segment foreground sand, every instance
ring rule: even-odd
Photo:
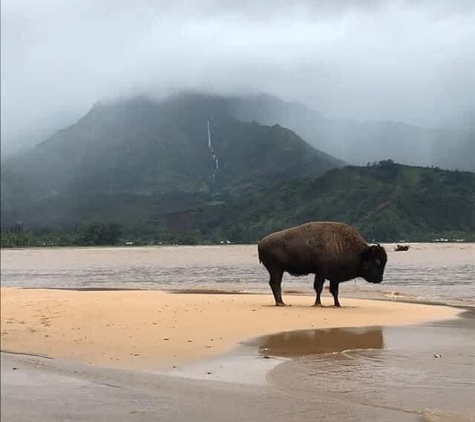
[[[455,317],[457,310],[447,307],[342,298],[343,308],[312,308],[313,297],[285,295],[285,300],[292,307],[280,308],[274,307],[271,295],[209,294],[173,294],[157,291],[95,291],[29,290],[10,288],[1,288],[1,350],[38,354],[124,368],[152,369],[176,364],[224,352],[233,347],[237,342],[261,335],[282,331],[315,328],[410,324]],[[331,299],[327,297],[323,299],[324,305],[331,305]]]

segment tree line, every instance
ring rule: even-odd
[[[2,248],[15,247],[50,246],[90,246],[117,245],[120,241],[122,230],[121,226],[116,223],[90,222],[79,229],[75,227],[69,230],[55,230],[45,229],[34,231],[26,229],[21,222],[17,222],[13,226],[6,230],[2,230],[0,234]]]

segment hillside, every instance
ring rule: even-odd
[[[341,119],[330,119],[301,103],[286,101],[273,96],[262,94],[251,97],[235,97],[232,102],[233,113],[240,119],[247,121],[253,120],[266,125],[280,124],[294,131],[317,148],[354,165],[364,165],[369,162],[377,162],[388,158],[407,165],[436,166],[446,169],[475,171],[475,133],[467,131],[459,131],[443,129],[427,129],[399,122],[371,121],[363,122]]]
[[[110,219],[127,222],[131,219],[147,219],[214,199],[221,195],[242,193],[296,178],[317,176],[343,163],[313,148],[293,132],[278,125],[264,126],[257,123],[240,121],[230,112],[227,100],[219,97],[188,93],[170,97],[158,103],[146,98],[136,98],[113,103],[98,103],[75,124],[58,132],[35,148],[2,163],[2,227],[7,227],[19,220],[33,226],[61,226],[78,224],[95,219],[105,220]]]
[[[475,239],[475,173],[447,171],[437,169],[405,166],[388,161],[383,161],[377,165],[365,167],[346,167],[332,170],[319,178],[293,181],[273,187],[248,198],[217,207],[212,211],[206,208],[196,215],[195,224],[204,233],[218,232],[215,237],[227,238],[239,242],[252,242],[273,231],[310,221],[329,220],[344,221],[357,227],[370,240],[383,241],[416,240],[430,240],[440,237],[468,238]]]
[[[9,230],[19,220],[27,230],[57,232],[75,230],[91,222],[118,223],[124,236],[132,239],[190,242],[229,240],[235,242],[253,242],[272,231],[313,220],[339,220],[355,225],[369,240],[429,240],[439,237],[475,239],[475,177],[473,173],[400,165],[389,160],[365,167],[342,167],[342,162],[312,147],[295,133],[279,125],[265,126],[249,119],[266,121],[270,109],[240,99],[185,93],[158,102],[145,98],[136,98],[113,103],[98,103],[75,124],[57,133],[30,151],[6,160],[2,165],[2,230]],[[299,104],[276,101],[271,111],[280,118],[323,127],[326,120]],[[458,164],[461,158],[449,147],[444,153],[446,159]],[[398,125],[389,131],[394,134],[403,127]],[[473,149],[473,143],[467,141],[466,150]],[[463,158],[470,164],[473,154]]]
[[[136,242],[187,243],[216,243],[226,241],[237,243],[251,243],[274,231],[310,221],[329,220],[343,221],[356,226],[369,241],[429,241],[440,238],[459,239],[475,242],[475,173],[463,172],[400,165],[388,160],[374,165],[363,167],[345,167],[332,170],[317,178],[296,179],[252,192],[233,194],[222,194],[219,199],[211,201],[208,194],[171,193],[158,197],[131,198],[124,197],[114,203],[101,203],[100,199],[90,200],[97,208],[88,207],[89,220],[98,222],[84,226],[72,227],[64,224],[60,227],[39,229],[31,226],[36,236],[20,231],[18,236],[8,234],[2,237],[2,244],[35,244],[37,238],[42,244],[93,244],[101,237],[106,239],[111,229],[121,238]],[[71,219],[77,204],[73,202],[68,209],[60,211]],[[119,231],[113,223],[118,221],[121,215]],[[165,211],[166,204],[176,208]],[[165,212],[161,214],[154,213],[158,208]]]

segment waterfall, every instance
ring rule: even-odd
[[[218,170],[219,170],[219,162],[216,154],[213,149],[212,145],[211,134],[210,124],[210,120],[209,119],[207,123],[208,139],[208,148],[210,151],[214,161],[215,161],[215,169],[212,175],[212,178],[215,178],[216,175]]]

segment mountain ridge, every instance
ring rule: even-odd
[[[459,130],[443,128],[426,128],[403,122],[387,120],[381,121],[360,121],[352,119],[329,117],[300,102],[285,100],[273,95],[265,93],[235,95],[206,94],[200,91],[177,91],[168,97],[152,101],[161,102],[171,98],[188,97],[211,97],[221,102],[222,108],[239,120],[250,122],[254,121],[265,126],[279,125],[290,129],[314,147],[349,164],[358,165],[389,159],[408,165],[436,166],[446,169],[475,171],[475,133],[467,128]],[[108,107],[112,104],[129,101],[134,98],[152,98],[144,95],[116,100],[103,100],[96,102],[86,115],[98,108]],[[2,163],[6,157],[2,155]]]
[[[94,197],[96,202],[90,203],[91,208],[108,196],[113,204],[120,196],[163,198],[159,195],[183,192],[190,194],[221,194],[227,191],[243,192],[298,177],[317,176],[343,162],[315,149],[290,130],[277,125],[264,126],[254,122],[243,122],[232,116],[223,97],[183,94],[173,96],[162,102],[157,102],[145,97],[138,97],[116,103],[96,104],[74,124],[56,133],[27,153],[9,160],[2,165],[2,224],[10,224],[16,219],[28,221],[35,208],[38,219],[51,220],[56,210],[69,208],[62,202],[75,203],[83,209]],[[209,144],[208,126],[212,137],[212,149]],[[219,168],[216,172],[216,156],[219,161]],[[58,221],[65,219],[57,214]],[[56,208],[48,212],[54,204]],[[99,195],[105,196],[99,201]]]
[[[403,122],[391,121],[362,121],[330,118],[299,102],[286,101],[272,95],[262,93],[252,96],[232,98],[234,112],[238,118],[247,121],[255,120],[262,124],[270,124],[278,123],[294,131],[312,145],[350,164],[361,165],[388,159],[407,165],[436,166],[451,170],[475,171],[475,133],[467,130],[456,131],[443,128],[425,128]]]

